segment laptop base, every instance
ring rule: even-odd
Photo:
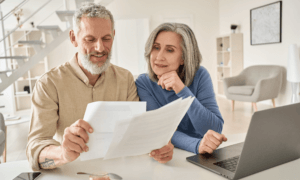
[[[186,158],[186,160],[196,165],[211,171],[229,179],[233,179],[235,173],[225,169],[221,167],[214,164],[215,163],[240,155],[242,150],[243,146],[244,143],[240,143],[236,144],[219,149],[215,150],[212,154],[202,154],[191,156]]]

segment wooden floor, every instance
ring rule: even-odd
[[[219,106],[220,111],[224,120],[224,124],[222,133],[226,135],[233,134],[246,133],[248,129],[252,115],[253,115],[254,111],[251,103],[241,102],[235,101],[235,107],[234,111],[232,111],[231,106],[231,101],[227,99],[224,97],[217,97],[217,102]],[[257,103],[257,105],[258,111],[273,108],[273,106],[260,103]]]
[[[232,134],[242,133],[246,133],[248,129],[251,118],[253,113],[253,109],[251,107],[251,103],[235,102],[235,109],[233,113],[231,107],[231,102],[223,97],[218,96],[217,101],[222,115],[225,122],[223,129],[223,134],[227,135]],[[23,160],[27,160],[25,152],[27,141],[27,137],[29,130],[29,123],[17,124],[19,125],[8,126],[7,131],[7,158],[7,162]],[[272,108],[272,106],[258,103],[258,110],[262,110]]]

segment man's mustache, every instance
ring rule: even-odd
[[[96,52],[94,51],[86,55],[92,56],[90,55],[106,55],[109,53],[105,50],[101,52]]]

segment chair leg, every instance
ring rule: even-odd
[[[234,111],[234,105],[235,101],[233,100],[231,101],[232,111]]]
[[[252,105],[254,109],[254,113],[255,112],[257,111],[257,107],[256,103],[252,102]]]
[[[273,107],[275,108],[276,107],[275,104],[275,99],[272,99]]]

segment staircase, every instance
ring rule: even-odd
[[[65,10],[67,11],[56,11],[56,14],[62,22],[66,22],[68,27],[66,30],[62,31],[59,26],[48,25],[38,26],[37,25],[37,29],[45,33],[50,34],[53,40],[47,44],[39,40],[29,41],[18,41],[18,45],[24,45],[33,47],[34,51],[36,52],[33,56],[29,57],[25,56],[1,56],[0,61],[2,60],[13,59],[17,61],[18,67],[17,69],[8,69],[0,71],[0,93],[12,84],[19,78],[32,68],[41,60],[46,57],[46,56],[63,42],[69,37],[69,32],[72,27],[73,23],[72,18],[75,12],[76,11]]]

